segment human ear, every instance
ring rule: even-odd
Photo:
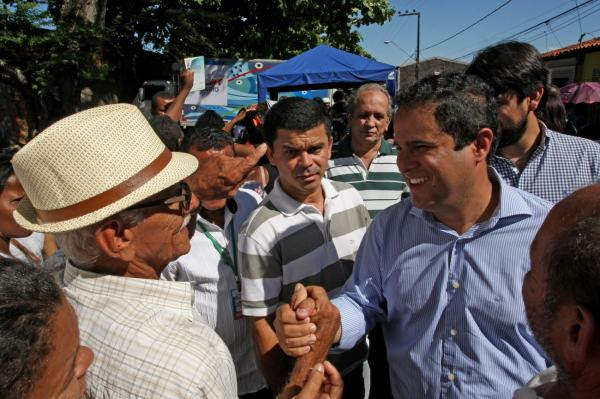
[[[475,158],[478,163],[486,160],[486,158],[491,149],[494,137],[493,131],[489,127],[480,129],[474,142],[473,141]]]
[[[121,221],[117,219],[112,219],[103,224],[96,230],[95,235],[96,241],[99,247],[104,254],[110,257],[126,261],[132,260],[135,253],[135,246],[133,242],[134,234],[131,228],[125,227]]]
[[[559,311],[555,320],[559,334],[557,338],[563,344],[557,346],[558,352],[569,372],[575,375],[581,373],[584,369],[594,348],[596,336],[598,332],[596,328],[596,321],[590,310],[584,307],[577,305],[565,305]]]
[[[529,111],[535,111],[539,106],[543,96],[544,92],[544,87],[540,87],[533,92],[527,97],[528,99],[528,105]]]

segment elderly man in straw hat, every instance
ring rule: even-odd
[[[190,283],[161,281],[157,279],[168,262],[186,253],[190,248],[187,225],[195,216],[198,200],[183,181],[198,169],[198,161],[191,155],[168,151],[136,107],[125,104],[117,104],[90,109],[70,116],[49,127],[17,153],[13,159],[14,169],[27,194],[14,213],[15,219],[21,226],[34,231],[53,233],[68,259],[64,273],[65,293],[78,314],[81,331],[81,343],[94,349],[96,360],[88,372],[87,396],[101,398],[117,397],[144,398],[231,398],[236,396],[236,382],[233,364],[227,348],[215,333],[200,320],[193,307],[194,294]],[[193,182],[208,199],[232,190],[265,150],[261,147],[250,157],[229,162],[219,158],[200,166],[202,179]]]

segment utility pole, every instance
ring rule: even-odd
[[[417,82],[419,79],[419,68],[420,46],[420,13],[413,9],[412,13],[407,10],[403,13],[398,11],[398,15],[402,17],[403,16],[417,16],[417,42],[416,53],[415,62],[416,60],[415,67],[415,78]]]

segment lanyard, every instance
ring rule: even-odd
[[[231,235],[231,239],[234,250],[234,256],[233,261],[227,249],[222,247],[218,241],[214,237],[206,228],[203,223],[198,223],[200,226],[205,236],[210,240],[214,247],[221,256],[224,262],[231,267],[237,279],[238,272],[237,271],[237,250],[236,246],[235,233],[233,229],[233,224],[231,227],[232,234]]]

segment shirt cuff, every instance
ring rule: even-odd
[[[339,345],[334,349],[341,349],[345,350],[353,348],[359,339],[363,337],[366,333],[366,324],[363,312],[358,305],[351,300],[344,296],[340,296],[331,301],[338,309],[340,314],[342,331]]]

